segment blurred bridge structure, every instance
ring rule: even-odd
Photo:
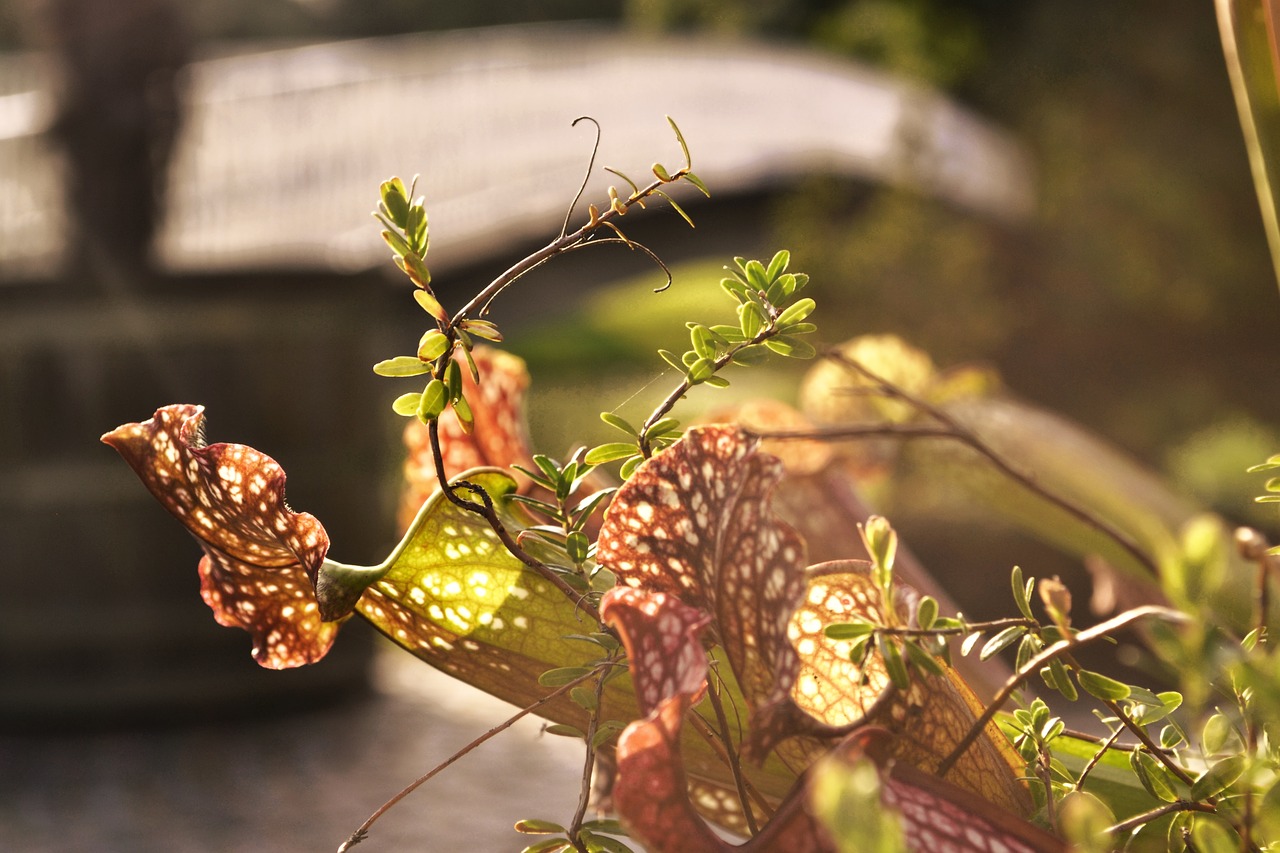
[[[856,65],[803,50],[723,40],[639,37],[589,25],[537,25],[297,46],[209,57],[188,66],[188,112],[172,163],[166,221],[157,240],[161,272],[172,274],[280,269],[357,271],[385,262],[387,254],[368,218],[378,183],[391,175],[422,173],[418,191],[426,194],[433,235],[433,270],[471,262],[492,253],[496,242],[537,237],[554,231],[584,172],[592,138],[589,126],[570,129],[573,118],[592,115],[604,130],[597,164],[617,168],[643,183],[656,152],[673,169],[682,157],[662,115],[677,119],[692,149],[695,170],[717,197],[778,188],[803,175],[822,173],[902,186],[996,218],[1017,219],[1030,210],[1031,194],[1028,160],[1012,138],[936,93]],[[41,136],[54,109],[41,57],[15,56],[0,60],[0,280],[41,278],[57,271],[63,233],[58,161]],[[600,198],[613,178],[597,169],[587,198]]]

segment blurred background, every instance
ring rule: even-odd
[[[697,230],[666,209],[628,218],[628,235],[654,248],[675,270],[675,287],[656,297],[652,264],[618,247],[576,253],[528,278],[495,305],[494,317],[533,373],[532,419],[539,448],[557,455],[572,441],[608,441],[598,410],[640,415],[666,392],[656,347],[679,345],[685,319],[719,321],[718,270],[731,256],[766,257],[782,246],[812,279],[822,340],[892,331],[945,365],[984,363],[1021,399],[1068,415],[1231,519],[1275,528],[1250,502],[1260,484],[1243,470],[1280,450],[1280,397],[1275,392],[1280,307],[1211,3],[1026,0],[614,0],[467,4],[417,0],[0,0],[0,704],[0,830],[29,850],[221,850],[333,848],[387,796],[505,715],[501,709],[377,648],[352,625],[321,665],[289,674],[258,671],[243,633],[217,628],[197,594],[197,549],[96,436],[174,401],[206,404],[210,439],[244,442],[273,455],[290,474],[290,503],[323,519],[341,561],[376,562],[392,544],[400,427],[388,404],[406,388],[374,377],[368,367],[416,341],[421,320],[369,217],[380,180],[420,173],[432,229],[430,264],[439,295],[453,306],[555,233],[586,165],[594,135],[576,116],[593,115],[603,127],[599,162],[642,179],[653,160],[680,164],[664,114],[679,120],[712,199],[682,195]],[[392,813],[368,849],[519,849],[515,818],[567,818],[579,773],[572,745],[537,735],[536,723],[485,749]],[[897,499],[889,509],[910,545],[974,615],[1002,608],[1008,566],[1069,575],[1075,562],[998,525],[984,532],[982,553],[957,553],[972,519],[940,502]],[[692,399],[690,410],[754,394],[793,400],[800,370],[762,370],[721,397]],[[514,799],[477,813],[470,805],[500,788]],[[610,182],[597,176],[586,199],[600,199]]]

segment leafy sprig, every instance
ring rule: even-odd
[[[687,323],[691,347],[680,355],[659,348],[660,357],[683,375],[679,383],[638,428],[614,413],[602,413],[601,420],[628,436],[626,441],[609,442],[592,448],[584,459],[596,465],[622,460],[620,475],[627,480],[641,462],[680,438],[680,423],[668,414],[691,389],[701,384],[722,389],[731,383],[720,371],[733,364],[747,366],[758,364],[771,352],[790,358],[807,359],[816,355],[816,349],[803,338],[817,330],[815,325],[806,321],[816,306],[813,299],[798,296],[810,280],[804,273],[789,273],[790,253],[784,250],[776,253],[767,265],[758,260],[734,259],[734,267],[726,267],[729,273],[719,284],[736,303],[737,323],[711,326],[694,322]]]

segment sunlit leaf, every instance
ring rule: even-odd
[[[616,777],[613,792],[614,806],[632,834],[653,853],[727,853],[732,850],[813,853],[825,850],[813,821],[803,811],[774,819],[764,833],[742,847],[732,848],[708,828],[695,811],[678,739],[688,710],[706,688],[707,657],[698,637],[708,624],[707,614],[680,602],[676,595],[618,587],[605,594],[601,607],[602,616],[617,628],[626,645],[635,689],[647,716],[628,725],[618,740]]]
[[[159,409],[149,421],[124,425],[103,436],[102,441],[117,450],[159,502],[195,536],[206,554],[199,564],[202,596],[221,625],[246,629],[253,638],[253,657],[264,667],[280,669],[312,663],[324,657],[332,643],[339,625],[322,622],[311,584],[329,548],[329,539],[321,523],[310,514],[291,512],[284,501],[285,473],[273,459],[250,447],[236,444],[205,444],[202,434],[203,406],[173,405]]]
[[[690,429],[680,441],[641,465],[614,497],[599,536],[597,558],[629,586],[675,595],[687,604],[712,615],[717,632],[752,713],[753,745],[763,752],[783,731],[769,731],[769,718],[788,718],[789,695],[800,661],[787,639],[787,623],[804,593],[805,546],[799,535],[769,510],[769,495],[783,471],[779,460],[758,450],[758,443],[734,426],[709,426]]]
[[[894,735],[888,747],[894,759],[934,773],[942,759],[964,735],[981,710],[981,704],[954,671],[938,661],[942,676],[912,675],[907,690],[894,689],[883,659],[874,651],[861,668],[850,656],[851,646],[868,637],[838,640],[827,636],[823,627],[856,619],[883,624],[882,597],[865,562],[837,561],[809,567],[806,594],[789,625],[789,635],[802,663],[793,694],[796,706],[831,728],[845,728],[863,723],[882,727]],[[1031,805],[1028,790],[1017,778],[1021,762],[995,726],[991,725],[948,773],[948,781],[977,794],[1013,814],[1028,815]],[[805,739],[783,743],[778,749],[795,763],[806,764],[831,745],[824,741],[811,743],[812,752],[804,752]],[[916,593],[904,584],[895,584],[894,597],[901,623],[905,623],[918,606]]]

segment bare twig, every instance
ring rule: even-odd
[[[602,136],[602,130],[598,121],[593,117],[584,115],[577,118],[571,123],[571,127],[576,127],[579,122],[590,121],[595,127],[595,139],[586,169],[581,184],[566,213],[559,235],[562,239],[567,232],[570,220],[577,205],[584,193],[594,167]]]
[[[596,755],[595,737],[599,726],[600,707],[603,695],[606,675],[602,669],[595,688],[596,708],[590,713],[586,737],[586,745],[583,775],[577,808],[567,832],[568,838],[581,853],[587,853],[584,843],[578,838],[589,802]]]
[[[1180,800],[1172,803],[1168,803],[1114,825],[1108,829],[1107,833],[1113,836],[1129,832],[1145,824],[1158,819],[1168,814],[1184,811],[1195,811],[1207,813],[1215,813],[1216,809],[1212,806],[1197,802]]]
[[[1083,788],[1088,776],[1110,749],[1114,748],[1124,728],[1119,728],[1104,740],[1100,739],[1100,747],[1085,765],[1077,779],[1078,787]]]
[[[504,731],[522,718],[536,711],[544,705],[591,678],[602,673],[604,666],[599,666],[587,673],[555,689],[470,742],[447,759],[407,786],[377,809],[338,849],[336,853],[345,853],[366,838],[372,825],[388,811],[419,787],[487,741]]]
[[[726,748],[729,765],[747,826],[751,836],[755,836],[759,831],[746,789],[746,785],[737,751],[730,736],[728,721],[719,694],[719,681],[714,685],[708,684],[708,697],[716,714],[717,720]]]
[[[984,457],[1001,473],[1081,522],[1113,540],[1154,576],[1159,577],[1159,568],[1155,561],[1129,534],[1074,502],[1043,487],[1031,476],[1017,469],[978,435],[946,412],[891,382],[855,360],[835,351],[828,351],[827,357],[861,374],[879,387],[885,395],[903,402],[941,424],[944,428],[907,426],[886,431],[881,427],[853,427],[806,431],[802,433],[755,433],[762,437],[777,438],[799,437],[808,438],[863,437],[873,435],[898,435],[904,437],[930,437],[949,438],[960,441]]]

